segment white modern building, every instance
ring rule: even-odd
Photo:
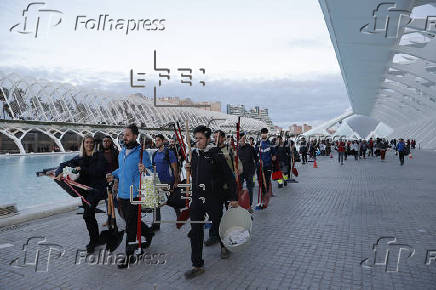
[[[351,111],[306,133],[306,135],[318,134],[344,120],[347,124],[354,123],[354,129],[350,126],[352,133],[363,138],[377,136],[391,138],[414,138],[424,148],[436,148],[436,0],[394,0],[390,1],[372,0],[319,0],[346,87],[351,106]],[[362,117],[350,122],[351,115],[358,115],[373,118],[368,120]],[[348,129],[344,127],[340,130],[350,133]]]

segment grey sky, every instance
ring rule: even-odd
[[[166,84],[166,93],[183,94],[196,100],[221,100],[224,110],[227,103],[241,103],[249,107],[257,105],[268,107],[273,121],[280,126],[286,126],[295,121],[308,121],[325,120],[341,114],[349,105],[337,62],[324,21],[322,13],[316,0],[294,1],[277,0],[235,1],[169,1],[118,1],[46,1],[46,8],[62,11],[62,22],[58,26],[40,30],[39,38],[8,31],[12,26],[23,21],[21,14],[29,2],[20,0],[1,0],[0,5],[0,36],[2,40],[0,48],[0,69],[4,72],[20,71],[32,76],[125,93],[137,92],[129,87],[129,69],[144,72],[151,76],[153,72],[153,50],[158,50],[158,64],[171,69],[171,81]],[[127,35],[121,31],[91,31],[79,26],[78,31],[74,31],[76,16],[83,15],[86,19],[97,18],[101,14],[107,14],[112,18],[134,19],[149,18],[165,19],[165,31],[134,31]],[[195,70],[206,68],[206,87],[195,85],[189,90],[180,87],[177,68],[190,67]],[[148,95],[156,78],[150,77],[144,93]],[[192,76],[198,80],[199,73]]]

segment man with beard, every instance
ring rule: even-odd
[[[107,165],[105,174],[110,173],[114,171],[118,168],[118,156],[119,152],[117,147],[114,144],[112,138],[108,135],[106,135],[103,139],[101,151],[102,151]],[[118,184],[114,184],[113,190],[116,192],[118,187]],[[110,218],[108,215],[108,219],[103,225],[103,226],[107,226]],[[114,199],[114,204],[116,208],[117,206],[117,202],[115,198]],[[106,209],[108,205],[107,199],[106,202]]]
[[[119,152],[118,149],[113,142],[112,138],[108,135],[107,135],[103,138],[102,147],[102,151],[106,160],[107,164],[107,168],[108,172],[112,172],[116,170],[118,167],[118,156]]]
[[[236,188],[236,182],[234,177],[227,164],[223,155],[216,146],[209,145],[212,130],[202,125],[194,128],[194,134],[196,145],[192,152],[192,160],[184,166],[190,171],[192,176],[191,188],[192,192],[190,210],[190,221],[198,223],[191,223],[191,229],[188,235],[191,241],[191,255],[192,269],[185,272],[185,278],[190,279],[204,273],[204,261],[202,257],[204,234],[204,225],[197,222],[203,222],[207,213],[212,223],[213,232],[219,232],[219,226],[222,215],[224,202],[230,201],[229,205],[233,207],[238,207]],[[221,259],[228,258],[229,254],[228,250],[221,244]]]
[[[114,179],[118,181],[118,203],[124,219],[126,223],[126,231],[127,235],[126,244],[126,258],[124,262],[118,265],[120,269],[128,267],[130,263],[135,263],[136,259],[133,255],[135,250],[139,246],[135,243],[137,234],[138,206],[130,203],[130,187],[132,184],[134,188],[133,193],[134,200],[138,200],[138,193],[140,177],[141,173],[145,172],[145,168],[152,170],[152,166],[149,155],[144,149],[143,154],[142,164],[140,160],[141,145],[136,141],[139,134],[139,130],[135,124],[130,124],[124,131],[124,146],[118,157],[119,168],[111,173],[107,174],[107,181],[111,183]],[[146,248],[150,246],[153,235],[153,231],[143,222],[141,222],[141,233],[145,238],[145,243],[141,244],[141,248]]]

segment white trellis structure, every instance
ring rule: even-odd
[[[35,79],[28,79],[14,73],[6,74],[0,72],[0,103],[2,107],[0,113],[0,132],[12,140],[17,146],[21,154],[26,153],[21,141],[29,131],[36,130],[48,136],[59,147],[60,151],[64,151],[61,141],[62,137],[68,132],[73,132],[80,136],[99,133],[117,136],[126,124],[135,123],[140,127],[141,133],[150,136],[159,132],[171,135],[170,123],[177,121],[183,126],[185,120],[189,120],[191,128],[201,124],[208,125],[214,129],[222,129],[227,132],[234,132],[237,117],[220,112],[209,111],[193,107],[155,107],[152,99],[137,95],[128,96],[111,94],[104,91],[90,91],[79,88],[66,83],[58,83]],[[248,133],[256,133],[263,127],[267,127],[266,123],[255,119],[242,117],[240,127]]]

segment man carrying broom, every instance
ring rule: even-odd
[[[137,236],[137,226],[141,214],[138,210],[138,206],[130,203],[130,187],[132,184],[134,188],[133,193],[134,200],[138,200],[138,190],[140,187],[140,173],[145,172],[145,168],[152,170],[152,166],[148,152],[143,150],[137,140],[139,134],[139,130],[135,124],[130,124],[124,131],[124,146],[118,156],[119,168],[112,173],[108,173],[106,177],[108,182],[112,182],[114,179],[118,179],[118,203],[124,219],[126,223],[126,231],[127,235],[126,244],[126,258],[122,263],[117,266],[121,269],[126,268],[137,261],[134,255],[135,250],[140,247],[143,248],[149,247],[154,234],[151,228],[141,221],[141,235],[145,237],[145,243],[140,245],[136,244]]]

